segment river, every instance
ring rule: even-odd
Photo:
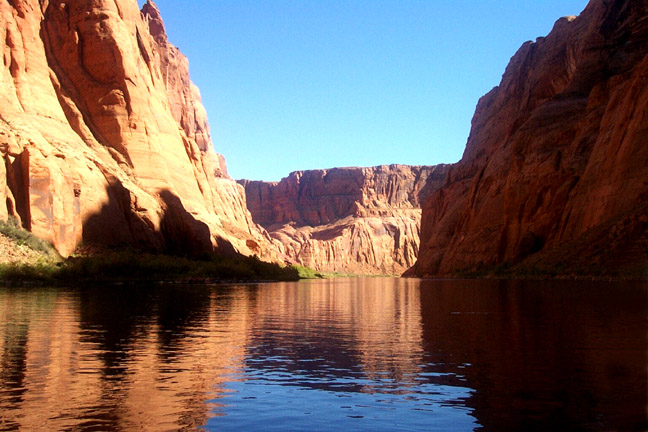
[[[348,430],[459,431],[482,430],[647,430],[648,289],[646,283],[535,281],[427,280],[380,278],[356,278],[229,286],[139,286],[67,288],[0,288],[0,430],[50,431],[221,430]]]

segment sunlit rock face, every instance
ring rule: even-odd
[[[151,250],[175,249],[179,252],[204,252],[215,249],[271,257],[270,239],[252,220],[246,208],[243,189],[228,177],[222,157],[213,151],[206,115],[198,91],[189,78],[187,59],[169,42],[158,10],[150,0],[140,11],[135,0],[59,1],[13,0],[0,2],[0,50],[3,62],[0,66],[0,151],[5,162],[0,165],[0,218],[16,217],[35,234],[52,242],[63,255],[71,253],[81,241],[90,244],[135,246]]]
[[[447,185],[433,193],[423,206],[421,246],[417,265],[408,273],[417,276],[451,274],[461,270],[477,270],[507,263],[521,270],[537,269],[559,273],[581,272],[588,274],[605,273],[647,277],[648,261],[648,43],[648,3],[644,0],[592,0],[580,16],[560,18],[548,36],[524,44],[511,60],[500,84],[478,102],[464,156],[449,172]]]
[[[268,230],[273,238],[282,242],[283,251],[291,262],[323,271],[364,274],[399,274],[414,264],[418,248],[421,216],[420,203],[429,193],[443,184],[448,166],[416,166],[391,165],[368,168],[341,168],[293,172],[278,183],[240,180],[245,187],[248,207],[255,221]]]

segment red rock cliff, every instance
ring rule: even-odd
[[[544,273],[618,274],[648,277],[648,2],[644,0],[592,0],[579,17],[560,18],[548,36],[524,44],[512,59],[499,85],[479,101],[464,156],[449,172],[446,186],[432,194],[423,207],[421,248],[418,262],[408,274],[421,276],[451,274],[461,270],[481,270],[504,264],[522,271],[537,270]]]
[[[253,222],[246,208],[243,189],[227,176],[223,159],[213,151],[206,116],[198,91],[189,78],[187,59],[168,41],[159,12],[150,0],[140,12],[136,0],[63,1],[59,0],[13,0],[0,2],[0,151],[4,160],[0,167],[0,219],[16,216],[23,225],[40,237],[51,240],[63,256],[71,253],[81,241],[106,245],[126,244],[153,250],[170,250],[179,252],[221,250],[262,254],[269,249],[270,239]]]
[[[282,250],[292,262],[322,271],[364,274],[399,274],[415,263],[420,231],[420,203],[430,192],[444,183],[447,167],[442,165],[431,167],[392,165],[369,168],[341,168],[293,172],[279,183],[272,183],[241,180],[246,190],[248,207],[255,221],[268,230],[283,246]]]

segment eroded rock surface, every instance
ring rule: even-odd
[[[268,230],[273,238],[279,240],[283,246],[282,250],[291,262],[313,268],[320,271],[362,274],[399,274],[415,263],[420,231],[421,203],[431,192],[443,184],[448,166],[440,165],[431,167],[391,165],[368,168],[341,168],[293,172],[279,182],[239,181],[245,186],[248,207],[255,221]]]
[[[219,250],[271,257],[270,238],[252,220],[246,208],[243,188],[228,177],[222,157],[213,150],[206,116],[198,89],[190,82],[187,59],[168,41],[159,11],[150,0],[140,11],[135,0],[62,1],[58,0],[14,0],[0,2],[0,151],[4,161],[0,166],[0,218],[17,217],[24,226],[40,237],[50,240],[64,256],[70,253],[82,242],[105,245],[130,245],[151,250],[174,250],[180,253]]]
[[[432,194],[423,207],[421,248],[417,265],[408,273],[419,276],[452,274],[462,270],[473,271],[503,265],[519,270],[558,273],[611,274],[648,277],[648,2],[644,0],[592,0],[580,16],[560,18],[548,36],[524,44],[512,59],[499,85],[479,101],[464,156],[449,172],[447,185]]]

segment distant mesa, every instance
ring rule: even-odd
[[[238,181],[245,187],[248,207],[255,222],[263,226],[281,245],[281,251],[289,262],[309,267],[319,271],[352,274],[388,274],[399,275],[415,263],[419,245],[421,204],[430,193],[443,185],[449,165],[426,166],[385,165],[369,168],[340,168],[294,172],[279,182]]]

